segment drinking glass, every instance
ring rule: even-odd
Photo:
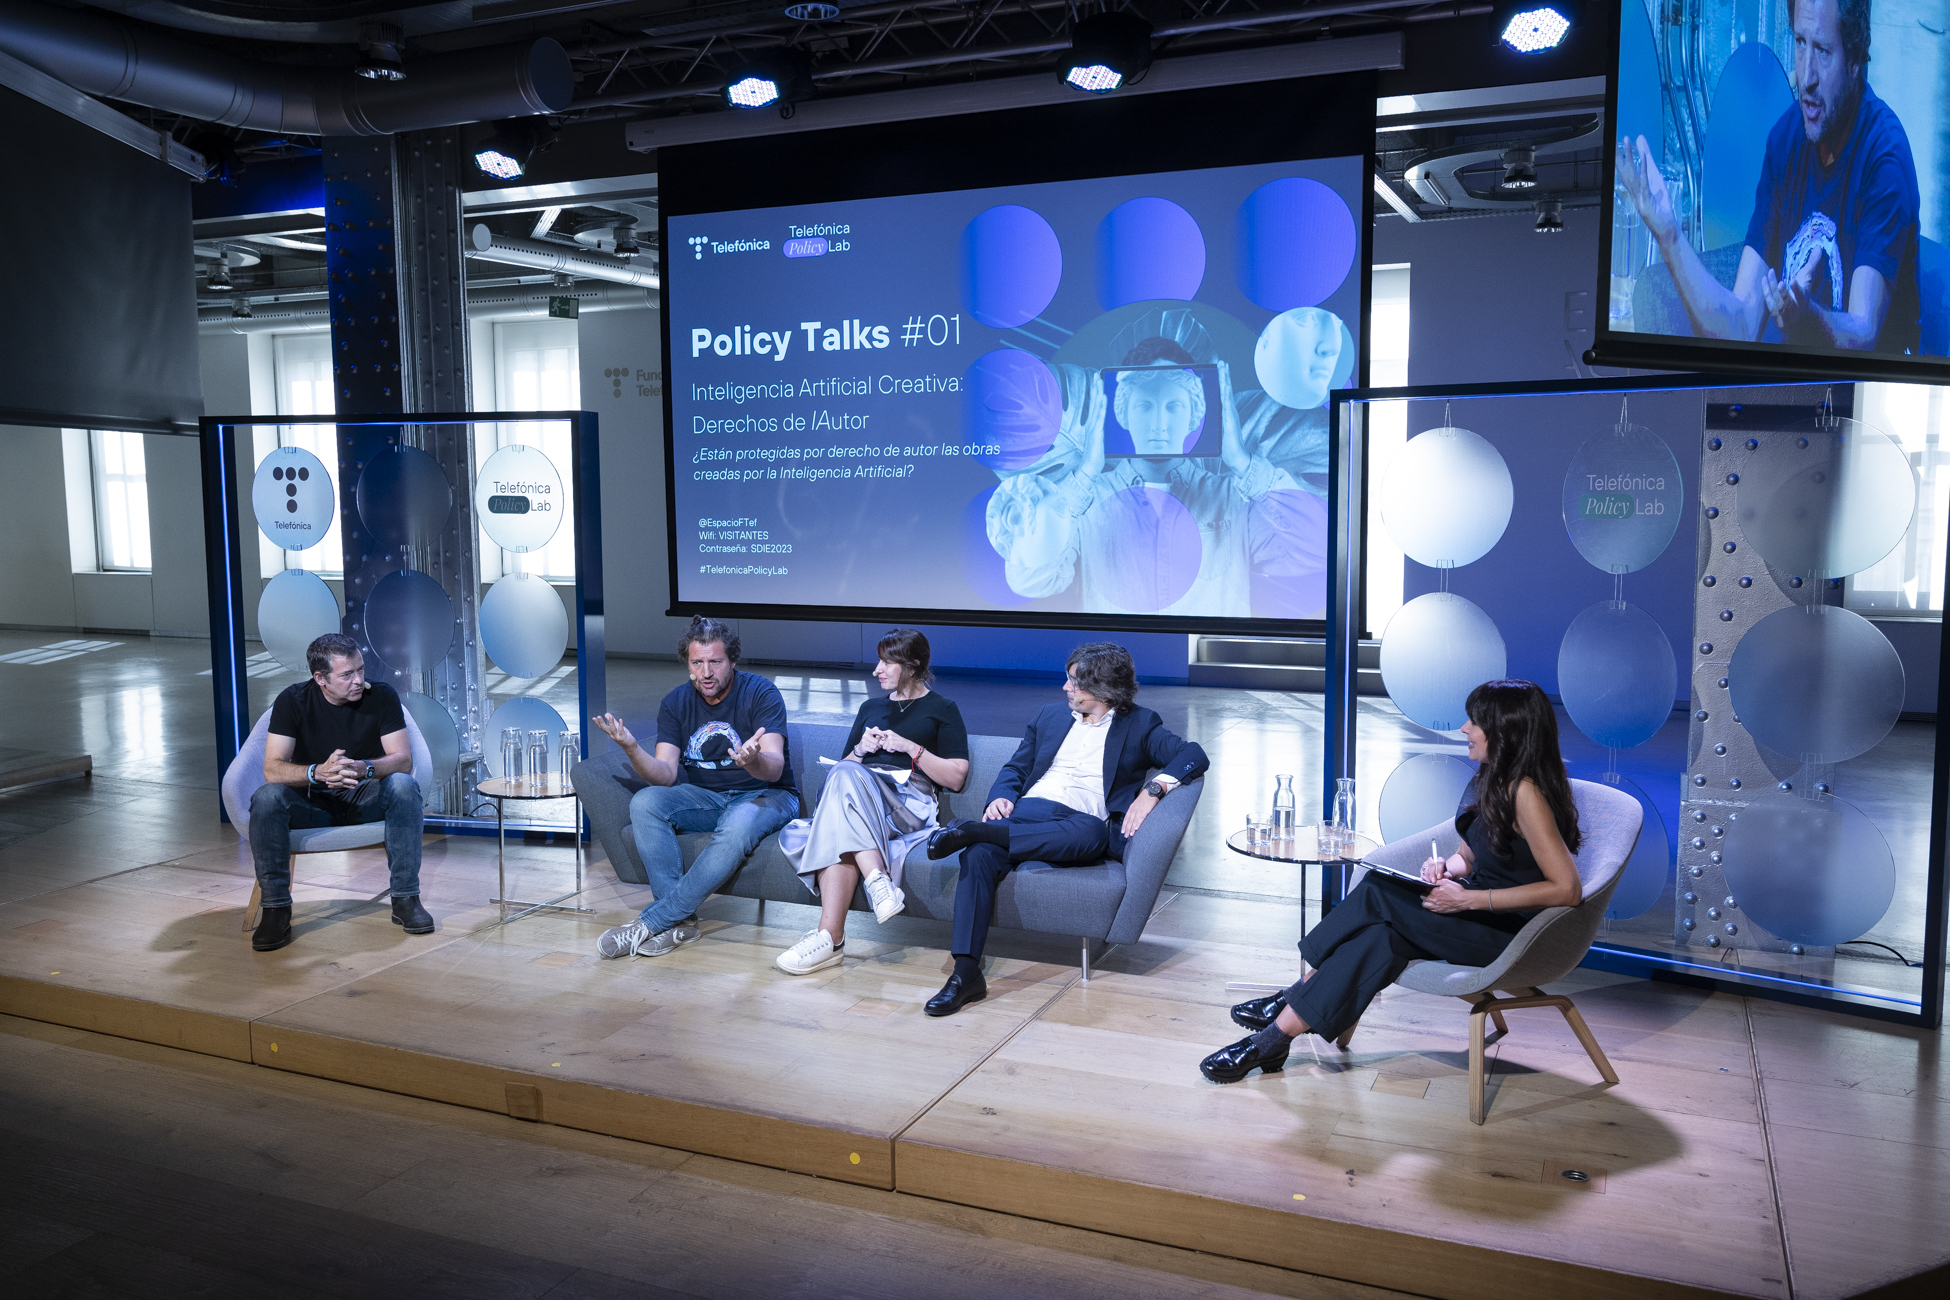
[[[564,788],[571,787],[571,769],[579,759],[579,733],[575,731],[562,731],[559,736],[559,774]]]
[[[522,779],[524,754],[520,729],[508,728],[502,732],[502,776],[505,781],[518,785]]]
[[[527,732],[528,742],[529,772],[532,783],[538,788],[546,784],[549,765],[549,757],[548,734],[546,730],[537,729]]]
[[[1290,840],[1294,837],[1297,807],[1295,794],[1292,785],[1294,778],[1292,774],[1275,774],[1276,788],[1273,798],[1271,822],[1273,837],[1280,840]]]
[[[1263,849],[1268,841],[1268,827],[1266,818],[1252,813],[1246,816],[1247,846],[1252,849]]]

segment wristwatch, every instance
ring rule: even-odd
[[[366,760],[366,769],[365,780],[373,780],[375,776],[375,770],[371,760]]]
[[[1147,782],[1144,788],[1144,793],[1155,799],[1162,799],[1168,793],[1169,787],[1154,779]]]

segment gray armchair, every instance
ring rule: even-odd
[[[1123,860],[1063,868],[1031,861],[1009,874],[998,891],[993,923],[998,927],[1079,937],[1084,978],[1088,980],[1092,943],[1134,943],[1141,935],[1202,791],[1202,779],[1190,781],[1159,804],[1125,848]],[[629,798],[645,785],[614,745],[576,766],[571,775],[589,817],[593,836],[604,846],[619,880],[648,885],[629,825]],[[772,835],[766,838],[720,891],[726,895],[789,903],[813,902]],[[788,725],[788,746],[802,800],[802,816],[811,816],[829,771],[818,757],[840,755],[849,729],[846,724],[793,722]],[[932,862],[917,850],[904,864],[905,915],[951,921],[960,854]],[[1019,745],[1017,737],[970,736],[970,773],[964,790],[947,795],[943,817],[979,818],[995,778]],[[686,867],[709,840],[708,833],[678,835]],[[871,911],[862,890],[857,890],[850,908]]]
[[[271,710],[266,710],[258,719],[221,780],[221,796],[225,810],[239,835],[248,843],[250,804],[253,796],[264,784],[263,768]],[[294,830],[289,833],[294,880],[296,861],[300,854],[346,851],[385,843],[385,822],[379,822]],[[409,709],[401,708],[413,759],[411,773],[423,791],[430,789],[435,776],[431,752]],[[254,884],[241,928],[248,932],[256,926],[261,900],[261,886]],[[372,898],[376,901],[390,893],[390,887]]]
[[[1496,961],[1482,968],[1428,960],[1412,961],[1397,983],[1420,992],[1458,997],[1470,1004],[1470,1119],[1477,1125],[1485,1122],[1485,1018],[1493,1021],[1499,1034],[1506,1033],[1505,1011],[1550,1006],[1559,1009],[1607,1084],[1619,1079],[1569,997],[1544,994],[1538,986],[1565,976],[1585,958],[1640,832],[1643,812],[1635,797],[1608,785],[1576,780],[1571,782],[1584,840],[1576,860],[1584,895],[1577,907],[1545,908],[1519,931]],[[1368,856],[1371,862],[1413,870],[1427,859],[1426,844],[1435,839],[1442,854],[1455,853],[1459,840],[1451,821],[1396,841]],[[1352,1029],[1340,1042],[1345,1048]]]

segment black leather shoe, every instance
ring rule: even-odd
[[[940,860],[979,841],[970,831],[975,824],[966,819],[954,819],[930,834],[926,847],[929,860]]]
[[[394,924],[402,925],[408,934],[422,934],[434,932],[435,927],[434,920],[421,904],[418,896],[392,899],[392,920]]]
[[[1265,996],[1235,1005],[1230,1009],[1230,1016],[1234,1023],[1255,1031],[1263,1029],[1272,1024],[1285,1005],[1284,993]]]
[[[288,905],[281,907],[261,907],[260,919],[252,934],[252,948],[257,951],[273,951],[288,945],[293,939],[290,921],[292,907]]]
[[[1255,1045],[1254,1038],[1250,1036],[1221,1049],[1207,1057],[1200,1064],[1200,1070],[1208,1080],[1218,1083],[1229,1083],[1242,1080],[1256,1067],[1268,1074],[1279,1072],[1287,1062],[1292,1040],[1272,1053],[1263,1055]]]
[[[959,974],[951,976],[941,991],[925,1004],[925,1013],[932,1017],[942,1017],[954,1014],[967,1004],[984,1000],[987,992],[984,978],[978,973],[969,978]]]

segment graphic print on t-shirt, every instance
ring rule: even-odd
[[[731,725],[722,721],[710,721],[701,726],[691,735],[684,752],[684,764],[689,767],[717,770],[736,767],[732,754],[744,742]]]

